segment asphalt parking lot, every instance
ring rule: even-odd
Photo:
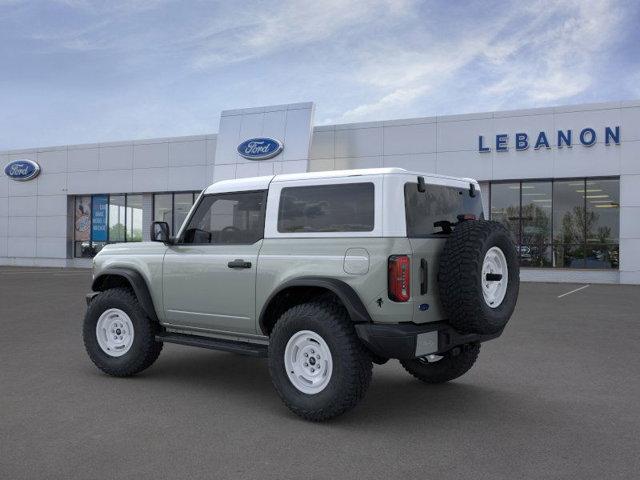
[[[640,287],[593,285],[566,296],[558,296],[582,286],[570,284],[523,284],[516,313],[501,339],[484,344],[477,364],[467,375],[447,385],[427,386],[411,378],[395,361],[376,367],[368,397],[354,411],[326,424],[312,424],[298,419],[283,406],[272,388],[265,360],[167,344],[155,365],[135,378],[115,379],[100,373],[86,357],[80,336],[85,294],[91,284],[89,271],[0,267],[0,479],[216,478],[311,479],[377,478],[582,479],[638,478],[640,471]]]

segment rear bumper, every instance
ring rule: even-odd
[[[503,331],[490,335],[471,334],[462,334],[458,332],[445,322],[434,322],[422,325],[410,324],[396,324],[386,325],[382,324],[362,323],[354,325],[358,336],[373,353],[384,358],[410,359],[431,354],[441,354],[463,344],[484,342],[499,337]]]

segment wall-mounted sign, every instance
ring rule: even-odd
[[[240,144],[237,148],[238,153],[243,157],[250,160],[262,160],[274,157],[280,153],[283,149],[283,144],[278,140],[270,138],[253,138],[247,140]]]
[[[92,198],[92,212],[91,233],[92,241],[97,242],[107,242],[107,219],[108,199],[108,195],[94,195]]]
[[[91,226],[91,196],[76,196],[75,207],[74,232],[74,237],[75,241],[83,241],[85,242],[90,240]]]
[[[15,160],[6,165],[4,171],[7,176],[13,180],[20,181],[27,181],[37,177],[41,170],[39,164],[31,160],[25,159]]]
[[[583,129],[579,132],[575,132],[570,129],[566,130],[558,130],[556,136],[550,135],[543,131],[535,135],[530,136],[526,133],[516,133],[512,145],[516,151],[526,150],[531,146],[537,150],[542,148],[551,149],[552,145],[558,148],[571,147],[575,144],[580,144],[586,147],[593,146],[597,141],[597,133],[595,129],[588,127]],[[483,153],[490,152],[494,146],[496,152],[505,152],[509,150],[510,144],[508,134],[497,134],[493,145],[486,141],[481,134],[478,138],[478,152]],[[603,132],[606,146],[613,144],[620,145],[620,126],[606,127]]]

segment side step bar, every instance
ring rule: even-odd
[[[192,335],[181,334],[164,332],[155,336],[157,341],[204,348],[229,352],[257,357],[268,357],[268,349],[267,345],[214,338]]]

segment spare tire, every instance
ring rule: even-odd
[[[461,333],[493,334],[499,332],[505,327],[515,308],[519,289],[519,267],[517,251],[507,229],[499,222],[470,220],[459,223],[447,239],[439,260],[438,282],[441,304],[450,324]]]

